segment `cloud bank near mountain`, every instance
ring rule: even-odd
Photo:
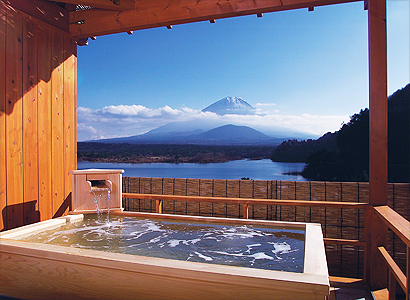
[[[277,110],[274,104],[266,103],[258,103],[254,115],[245,115],[231,114],[219,115],[213,112],[192,109],[187,107],[176,109],[166,105],[166,106],[154,109],[139,105],[114,105],[106,106],[101,109],[93,109],[85,107],[79,107],[77,110],[77,121],[78,125],[77,129],[79,141],[102,139],[128,136],[142,134],[154,129],[172,122],[192,122],[192,124],[208,122],[212,124],[232,124],[242,126],[249,126],[271,136],[273,132],[277,132],[277,135],[288,132],[303,132],[319,136],[330,131],[332,132],[338,130],[343,122],[347,123],[350,119],[348,115],[318,115],[304,114],[300,115],[282,114]]]

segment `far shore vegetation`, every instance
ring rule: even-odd
[[[117,144],[90,142],[79,142],[77,156],[79,161],[122,163],[212,163],[227,162],[232,160],[249,159],[259,160],[260,159],[270,159],[272,155],[273,146],[222,146],[198,145],[186,144],[182,145],[178,144],[131,144],[125,143]]]

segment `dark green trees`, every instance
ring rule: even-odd
[[[369,167],[369,111],[367,108],[352,116],[347,124],[343,124],[340,130],[332,134],[333,139],[329,139],[330,135],[328,133],[318,140],[310,142],[308,147],[305,141],[299,142],[293,141],[289,143],[278,146],[282,154],[288,153],[299,152],[295,157],[303,157],[303,155],[308,155],[306,161],[307,165],[301,174],[306,178],[312,180],[357,181],[368,181]],[[399,90],[389,97],[388,102],[388,170],[389,182],[410,182],[410,83],[404,88]],[[328,136],[328,141],[324,143],[324,138]],[[311,151],[319,146],[319,150]],[[273,161],[275,157],[275,150],[273,154]],[[335,147],[334,139],[338,145]]]

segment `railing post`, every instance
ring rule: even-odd
[[[392,271],[390,269],[389,274],[389,281],[388,288],[389,296],[389,300],[396,300],[396,285],[397,283]]]
[[[405,290],[406,296],[406,300],[410,300],[410,265],[410,246],[407,246],[407,250],[406,267],[406,292]]]
[[[365,211],[365,241],[366,245],[365,247],[364,270],[364,277],[366,284],[370,286],[374,290],[386,288],[388,283],[388,269],[381,256],[378,250],[378,246],[387,246],[387,227],[376,213],[373,207],[369,206]]]
[[[156,213],[162,214],[163,212],[163,200],[156,200]]]
[[[248,219],[249,217],[249,211],[248,204],[244,203],[246,204],[243,204],[243,217],[244,219]]]

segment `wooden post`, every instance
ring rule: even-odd
[[[407,248],[407,252],[406,265],[407,263],[406,270],[406,284],[407,290],[405,291],[406,295],[406,300],[410,300],[410,248],[408,245]]]
[[[369,45],[369,201],[372,206],[387,205],[387,131],[387,46],[386,23],[386,0],[368,0],[368,23]],[[367,235],[366,240],[367,245],[365,271],[365,279],[372,289],[377,289],[387,287],[387,268],[377,250],[377,246],[386,246],[387,242],[387,228],[381,224],[381,220],[372,212],[370,217],[366,218]]]
[[[163,206],[163,200],[156,200],[156,213],[162,214],[163,210],[162,204]]]
[[[389,283],[388,287],[389,295],[389,300],[395,300],[396,298],[396,280],[392,271],[389,271]]]
[[[249,217],[249,211],[248,204],[243,204],[243,217],[244,219],[248,219]]]

